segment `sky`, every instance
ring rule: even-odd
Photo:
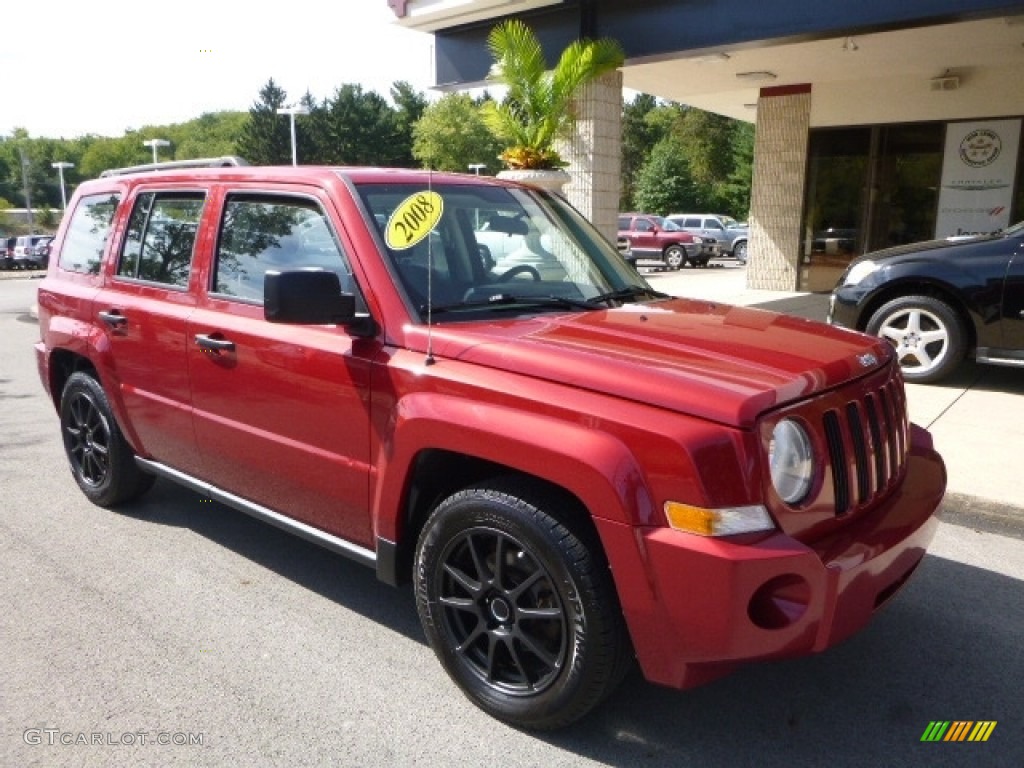
[[[296,102],[308,90],[320,102],[345,83],[357,83],[388,98],[392,82],[406,80],[423,93],[433,85],[432,35],[400,28],[385,0],[286,0],[274,3],[244,3],[227,0],[49,0],[5,1],[0,23],[4,31],[0,54],[0,136],[10,136],[14,128],[25,128],[31,137],[72,138],[84,135],[119,136],[129,129],[188,121],[206,112],[249,109],[258,98],[260,88],[271,78],[287,92],[288,102]]]

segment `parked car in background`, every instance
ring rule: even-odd
[[[618,225],[618,236],[629,241],[633,263],[639,260],[653,260],[662,262],[669,269],[678,270],[688,263],[696,267],[704,267],[717,252],[712,244],[705,244],[703,238],[691,234],[663,217],[648,214],[634,213],[619,214]]]
[[[45,266],[46,262],[41,260],[38,250],[42,245],[47,247],[46,254],[47,258],[49,253],[48,246],[54,237],[49,235],[29,235],[17,237],[12,258],[14,269],[30,269]]]
[[[828,323],[879,335],[894,345],[905,380],[922,383],[938,381],[952,372],[968,354],[981,363],[1024,367],[1024,221],[995,234],[921,242],[869,253],[852,262],[832,292]]]
[[[14,249],[17,239],[16,237],[0,237],[0,268],[7,269],[12,269],[14,264],[13,259]]]
[[[47,236],[40,241],[35,247],[35,256],[38,264],[38,268],[43,269],[47,267],[54,237],[52,236]]]
[[[747,260],[747,249],[750,229],[746,223],[740,223],[730,216],[718,214],[699,214],[685,213],[683,214],[670,214],[666,219],[692,234],[701,238],[707,243],[716,245],[719,256],[731,256],[744,265]]]

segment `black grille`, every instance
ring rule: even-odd
[[[844,407],[830,409],[824,413],[823,423],[832,474],[835,514],[839,516],[869,504],[885,492],[901,473],[905,460],[908,424],[904,396],[898,382],[889,382],[877,390],[866,393],[859,399],[847,402]]]

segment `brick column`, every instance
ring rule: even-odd
[[[578,119],[573,138],[559,142],[557,149],[570,164],[567,168],[572,180],[564,187],[564,196],[614,244],[617,236],[617,219],[621,178],[621,149],[622,73],[617,71],[603,76],[586,87],[576,101]]]
[[[807,84],[762,89],[758,100],[750,222],[749,255],[746,278],[748,288],[775,290],[793,290],[797,289],[800,252],[800,231],[805,184],[811,103],[811,86]]]

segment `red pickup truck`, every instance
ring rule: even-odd
[[[73,479],[93,503],[111,507],[138,498],[159,476],[372,566],[385,583],[412,583],[425,635],[452,679],[480,708],[519,727],[556,728],[583,716],[612,691],[636,658],[649,681],[682,688],[704,683],[745,662],[820,652],[856,632],[900,589],[925,555],[945,485],[944,467],[925,430],[908,423],[902,378],[891,346],[877,338],[755,309],[673,298],[654,291],[580,215],[555,195],[484,177],[414,171],[315,167],[172,167],[109,174],[79,186],[62,222],[39,294],[38,369],[57,413]],[[475,239],[473,222],[486,218],[519,238],[532,255],[501,272]]]

